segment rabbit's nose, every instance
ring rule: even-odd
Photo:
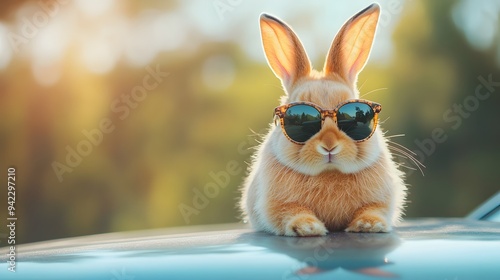
[[[326,152],[330,153],[338,147],[336,146],[332,148],[328,148],[324,146],[322,146],[322,149]]]
[[[340,146],[338,145],[333,146],[333,147],[328,145],[328,146],[323,143],[318,145],[317,150],[320,154],[327,155],[334,155],[340,152]]]

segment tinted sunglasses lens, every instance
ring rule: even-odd
[[[307,105],[296,105],[287,109],[284,118],[284,129],[289,138],[297,142],[304,142],[311,138],[315,134],[320,131],[321,127],[321,115],[319,111],[315,108],[311,106]]]
[[[355,102],[353,103],[348,103],[340,107],[337,114],[337,121],[339,129],[346,133],[350,137],[354,140],[363,140],[370,136],[374,128],[374,116],[375,114],[372,107],[364,103]]]

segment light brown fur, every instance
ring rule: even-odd
[[[243,189],[241,204],[242,210],[256,229],[287,236],[300,236],[323,235],[330,231],[345,230],[355,232],[388,232],[401,215],[406,189],[402,179],[403,175],[393,161],[382,133],[379,127],[370,139],[360,143],[354,141],[338,128],[332,118],[326,118],[319,132],[301,145],[290,142],[277,127],[273,126],[256,153]],[[326,109],[334,108],[342,102],[359,96],[356,85],[357,76],[364,66],[370,50],[379,13],[379,6],[374,4],[347,21],[333,42],[322,73],[311,69],[309,60],[299,40],[288,26],[275,18],[265,15],[261,15],[261,27],[264,47],[268,61],[274,72],[282,81],[286,95],[282,99],[282,104],[298,101],[312,102]],[[336,149],[333,162],[327,162],[320,148]]]

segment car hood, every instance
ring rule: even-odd
[[[429,279],[500,279],[500,223],[459,219],[419,219],[407,221],[390,233],[353,233],[335,232],[323,237],[306,237],[302,238],[275,236],[260,232],[254,232],[245,225],[235,224],[210,227],[195,227],[123,233],[104,234],[42,242],[17,246],[16,256],[16,272],[9,272],[7,260],[8,248],[1,248],[0,279],[92,279],[121,280],[144,279],[367,279],[374,278]]]

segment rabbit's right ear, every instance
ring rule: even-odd
[[[279,20],[267,14],[260,15],[260,26],[263,46],[268,63],[277,77],[280,78],[285,88],[289,90],[298,79],[309,74],[311,70],[311,64],[300,41],[291,28]]]
[[[363,68],[369,56],[373,41],[380,12],[380,8],[378,4],[374,3],[357,14],[345,23],[335,38],[328,53],[324,69],[325,74],[335,73],[339,75],[351,84],[355,84],[359,73]]]

